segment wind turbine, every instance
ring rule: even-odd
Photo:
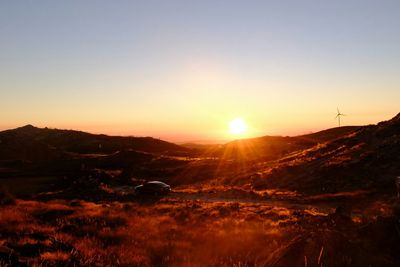
[[[337,117],[338,120],[338,124],[340,128],[341,126],[341,119],[340,121],[341,116],[345,116],[345,114],[340,113],[339,109],[337,107],[337,114],[335,118],[336,119]]]

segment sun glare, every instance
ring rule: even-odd
[[[229,129],[231,134],[238,135],[243,135],[247,130],[247,125],[244,120],[240,118],[237,118],[233,120],[229,123]]]

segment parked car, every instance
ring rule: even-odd
[[[168,184],[158,181],[150,181],[135,187],[135,193],[139,195],[164,195],[168,194],[171,190],[170,184],[169,186]]]

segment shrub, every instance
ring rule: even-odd
[[[10,193],[9,193],[7,189],[3,187],[0,187],[0,206],[6,205],[10,205],[15,203],[15,199],[13,195]]]

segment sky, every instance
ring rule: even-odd
[[[292,135],[308,133],[337,126],[335,118],[337,106],[346,115],[342,120],[342,125],[364,125],[390,119],[400,111],[400,0],[337,0],[333,1],[303,0],[256,1],[252,0],[159,0],[133,1],[74,0],[64,1],[44,0],[6,1],[0,1],[0,130],[18,127],[27,124],[43,127],[84,130],[89,132],[119,135],[150,136],[176,142],[196,140],[227,140],[239,137],[229,133],[229,122],[238,117],[246,122],[249,131],[243,137],[270,135]]]

